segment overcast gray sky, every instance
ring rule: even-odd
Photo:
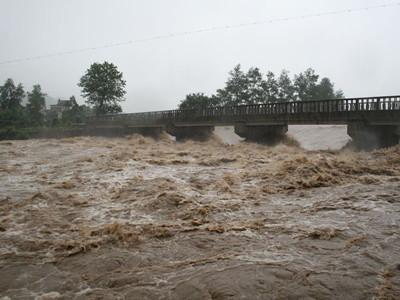
[[[265,72],[269,70],[277,72],[285,68],[295,74],[311,66],[321,75],[330,77],[348,96],[362,96],[392,94],[400,94],[400,5],[388,8],[283,22],[196,34],[62,56],[0,65],[0,85],[9,76],[29,89],[38,82],[44,91],[52,97],[65,98],[74,95],[83,102],[77,83],[91,63],[107,61],[115,63],[124,74],[127,84],[127,99],[122,105],[125,112],[172,109],[190,92],[214,93],[216,89],[223,87],[229,71],[239,62],[246,69],[255,65]],[[216,26],[229,25],[287,17],[294,17],[314,13],[400,2],[396,1],[358,0],[154,0],[0,0],[0,61],[8,60],[103,45]]]

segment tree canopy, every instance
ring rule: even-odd
[[[25,95],[25,93],[22,84],[15,85],[13,79],[7,79],[4,84],[5,85],[0,86],[0,127],[5,126],[19,126],[26,123],[26,115],[23,107],[21,103]]]
[[[272,102],[306,101],[320,99],[331,99],[344,98],[343,91],[334,89],[334,85],[329,78],[325,77],[319,80],[320,76],[311,68],[300,73],[291,78],[288,71],[284,69],[277,77],[273,72],[269,71],[264,75],[259,68],[250,68],[246,73],[242,70],[241,65],[236,65],[233,70],[229,72],[229,76],[223,89],[218,89],[215,95],[209,96],[202,93],[190,94],[178,105],[182,109],[196,109],[200,107],[211,106],[230,106],[246,104],[258,104]]]
[[[42,92],[41,85],[34,85],[31,92],[27,92],[27,102],[25,106],[22,104],[26,94],[21,83],[16,85],[12,79],[8,79],[0,87],[0,140],[5,139],[24,139],[29,138],[32,134],[36,133],[39,127],[69,126],[72,124],[83,123],[88,115],[92,114],[91,108],[85,105],[79,105],[73,95],[69,101],[62,101],[60,106],[60,101],[50,109],[46,111],[46,94]]]
[[[32,124],[39,125],[43,125],[44,121],[44,115],[46,107],[45,100],[45,98],[46,94],[42,93],[40,85],[34,85],[32,91],[33,92],[28,93],[28,102],[26,106],[29,117]]]
[[[84,105],[79,105],[76,100],[74,95],[69,98],[69,104],[68,108],[64,111],[63,111],[61,120],[63,125],[64,124],[82,123],[85,121],[86,117],[87,116],[91,114],[91,110],[88,106]]]
[[[125,88],[126,83],[123,79],[123,74],[119,72],[116,66],[111,63],[105,62],[103,63],[96,63],[92,64],[80,80],[79,85],[82,89],[82,96],[86,99],[86,103],[94,106],[94,109],[97,115],[100,115],[110,113],[117,113],[123,111],[119,103],[125,100],[124,97],[126,93]]]
[[[21,104],[25,94],[22,84],[15,85],[13,80],[11,79],[7,79],[3,86],[0,86],[0,108],[3,110],[16,110],[21,108],[22,106]]]
[[[186,100],[183,100],[179,106],[179,109],[201,109],[207,107],[213,107],[219,105],[218,100],[215,96],[209,97],[205,95],[202,93],[195,93],[191,94],[188,94],[185,99]]]
[[[249,101],[249,94],[247,89],[249,80],[248,76],[241,70],[241,66],[237,65],[229,74],[229,77],[226,83],[224,88],[217,90],[216,98],[217,97],[221,105],[237,105],[242,104]]]

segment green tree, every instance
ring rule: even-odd
[[[63,124],[84,123],[87,116],[91,114],[91,110],[88,106],[84,105],[79,105],[76,100],[75,96],[71,96],[70,99],[68,108],[62,113],[62,119],[61,119]]]
[[[220,100],[222,105],[228,105],[230,106],[244,104],[248,102],[249,98],[248,89],[247,90],[248,84],[248,79],[245,73],[241,69],[240,63],[229,73],[229,77],[225,85],[225,88],[217,90],[217,96]]]
[[[179,109],[202,109],[208,107],[213,107],[218,106],[219,102],[219,99],[215,96],[208,97],[208,96],[202,93],[194,93],[186,96],[186,98],[182,101],[181,102],[179,106]]]
[[[333,99],[338,99],[344,97],[343,91],[334,89],[334,85],[329,78],[325,77],[319,81],[319,75],[315,73],[313,69],[310,68],[296,76],[294,82],[295,96],[297,100],[304,101],[314,100]]]
[[[269,71],[268,71],[266,75],[266,79],[263,86],[265,98],[263,100],[264,103],[270,102],[274,102],[278,100],[278,96],[279,88],[278,83],[273,72]]]
[[[93,105],[97,115],[100,115],[110,113],[117,113],[123,111],[119,103],[125,100],[124,97],[126,93],[125,88],[126,83],[123,79],[123,74],[119,72],[116,66],[111,63],[105,62],[101,64],[97,63],[92,64],[80,81],[78,85],[82,88],[82,96],[86,99],[86,103]]]
[[[334,85],[329,78],[325,77],[319,81],[319,75],[311,68],[295,76],[291,79],[288,71],[283,70],[277,78],[273,72],[267,72],[265,78],[258,68],[250,68],[246,73],[242,71],[239,63],[230,73],[224,88],[217,90],[216,96],[208,97],[201,93],[188,95],[186,99],[181,102],[180,108],[199,108],[207,106],[216,106],[266,103],[279,101],[283,102],[298,101],[303,101],[344,98],[344,93],[340,90],[335,90]]]
[[[21,104],[25,94],[22,84],[15,85],[13,79],[7,79],[2,87],[0,85],[0,127],[10,127],[8,126],[17,127],[21,127],[25,126],[27,120],[25,110]]]
[[[297,97],[297,100],[303,101],[307,101],[316,99],[317,93],[317,86],[319,77],[312,68],[310,68],[305,71],[295,76],[294,85],[296,93],[295,93]]]
[[[319,84],[317,85],[316,90],[316,94],[315,98],[320,99],[334,99],[335,97],[334,85],[333,84],[330,80],[331,79],[324,77],[326,78],[322,78]]]
[[[344,92],[340,89],[338,90],[336,90],[335,93],[335,99],[341,99],[345,98]]]
[[[247,80],[245,81],[246,85],[246,90],[247,99],[243,99],[246,101],[246,104],[258,104],[263,103],[266,96],[264,88],[265,84],[265,82],[262,74],[258,68],[250,68],[247,73],[246,76]]]
[[[76,100],[75,96],[72,95],[69,99],[70,103],[71,108],[72,107],[76,107],[79,106]]]
[[[21,109],[22,107],[21,103],[25,95],[25,93],[22,84],[18,84],[18,86],[15,86],[14,81],[11,79],[7,79],[3,86],[0,86],[0,108],[3,110],[11,110],[16,111]]]
[[[39,85],[34,85],[31,93],[28,92],[28,102],[26,106],[28,115],[31,123],[34,125],[43,125],[44,121],[44,115],[46,106],[45,102],[45,98],[46,94],[42,93],[41,86]]]
[[[289,76],[289,72],[285,70],[283,70],[280,75],[277,82],[278,88],[278,97],[279,101],[286,102],[293,101],[294,99],[295,88]]]
[[[29,121],[26,111],[23,107],[19,107],[21,108],[11,109],[5,109],[7,110],[0,109],[0,128],[3,127],[13,126],[14,127],[24,127],[28,125]]]
[[[316,94],[315,98],[318,99],[334,99],[343,98],[343,93],[341,90],[335,91],[334,86],[334,85],[329,78],[325,77],[323,77],[317,86],[316,89]]]

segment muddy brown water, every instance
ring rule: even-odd
[[[400,299],[400,147],[367,153],[346,151],[306,151],[297,147],[281,145],[274,147],[245,143],[226,145],[215,139],[205,143],[195,142],[176,143],[165,137],[158,141],[138,136],[125,138],[73,138],[58,140],[41,140],[0,142],[0,299],[352,299]]]

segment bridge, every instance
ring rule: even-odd
[[[146,135],[156,135],[164,131],[174,136],[179,140],[190,138],[205,139],[211,134],[215,126],[233,125],[238,135],[248,140],[272,143],[276,142],[283,138],[288,129],[288,125],[307,124],[344,124],[348,126],[348,132],[357,147],[364,149],[392,146],[399,142],[400,130],[400,96],[380,96],[378,97],[348,98],[344,99],[305,101],[287,102],[271,102],[262,104],[216,107],[211,107],[195,110],[173,110],[138,113],[115,114],[89,118],[87,123],[90,128],[96,128],[102,130],[108,130],[118,128],[126,133],[140,133]]]

